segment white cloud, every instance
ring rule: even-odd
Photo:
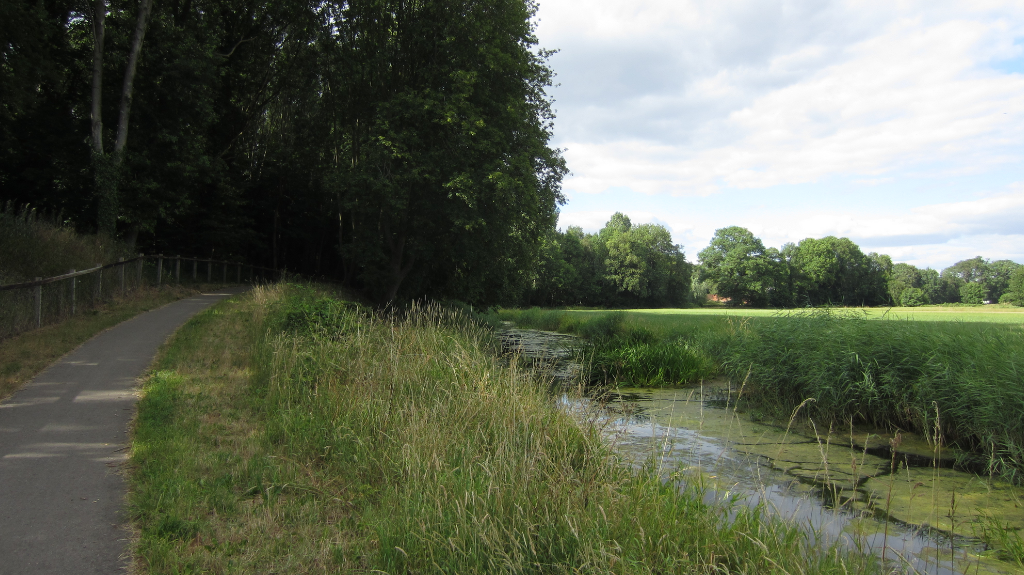
[[[556,92],[560,117],[555,130],[573,172],[565,188],[592,194],[613,187],[627,187],[640,192],[704,195],[718,191],[817,181],[836,174],[876,177],[942,160],[948,173],[966,173],[1024,159],[1024,75],[999,73],[986,67],[990,61],[1020,56],[1024,6],[1003,3],[881,2],[704,2],[596,2],[588,5],[547,0],[541,6],[541,39],[564,50],[553,62],[565,86]]]

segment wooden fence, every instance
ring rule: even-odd
[[[122,298],[144,286],[248,283],[278,280],[278,272],[269,268],[215,259],[141,254],[136,257],[79,271],[73,270],[63,275],[20,283],[0,286],[0,340],[45,325],[59,322],[116,298]]]

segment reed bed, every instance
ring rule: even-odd
[[[814,398],[804,409],[820,420],[860,423],[919,432],[937,444],[953,445],[973,454],[964,464],[986,474],[995,474],[1019,482],[1024,466],[1024,330],[1013,325],[866,320],[862,315],[823,310],[758,322],[741,331],[728,349],[723,369],[734,378],[744,378],[749,372],[752,399],[760,409],[775,417],[786,417],[807,398]]]
[[[864,424],[921,433],[935,443],[957,447],[965,453],[960,465],[987,475],[995,475],[1020,483],[1024,478],[1024,328],[1013,324],[876,320],[859,311],[826,309],[778,313],[774,317],[654,316],[616,312],[602,314],[532,309],[528,310],[501,310],[489,316],[491,323],[507,319],[521,326],[562,330],[582,336],[592,343],[597,375],[633,385],[648,386],[684,385],[721,375],[746,384],[744,406],[756,416],[785,422],[801,404],[801,415],[827,424]]]
[[[873,573],[882,568],[874,557],[824,545],[797,528],[767,517],[761,508],[702,503],[698,486],[681,490],[650,468],[621,465],[591,425],[559,410],[546,382],[515,360],[500,359],[493,333],[463,313],[435,306],[417,306],[400,313],[380,316],[311,288],[275,285],[221,304],[193,320],[173,340],[146,383],[133,440],[130,504],[137,531],[136,569],[159,573],[203,572],[568,573]]]

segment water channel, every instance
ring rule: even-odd
[[[756,422],[735,406],[736,390],[725,379],[683,389],[618,389],[596,393],[563,393],[559,401],[566,410],[595,422],[618,455],[635,464],[653,461],[667,481],[702,481],[708,503],[736,500],[749,505],[763,504],[776,516],[812,531],[829,543],[837,541],[881,554],[902,572],[927,574],[1022,573],[1023,569],[986,543],[1002,533],[1012,536],[1024,530],[1024,488],[951,468],[955,454],[938,450],[916,435],[863,429],[816,429],[813,423],[782,427]],[[553,378],[571,384],[581,368],[571,361],[571,335],[508,328],[501,333],[505,346],[531,360]]]

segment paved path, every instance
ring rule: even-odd
[[[126,458],[127,424],[135,412],[135,383],[151,363],[160,345],[189,318],[226,296],[242,292],[244,288],[235,288],[185,299],[140,315],[100,334],[47,369],[0,406],[0,574],[114,574],[124,571],[127,534],[123,506],[126,489],[119,467]]]

